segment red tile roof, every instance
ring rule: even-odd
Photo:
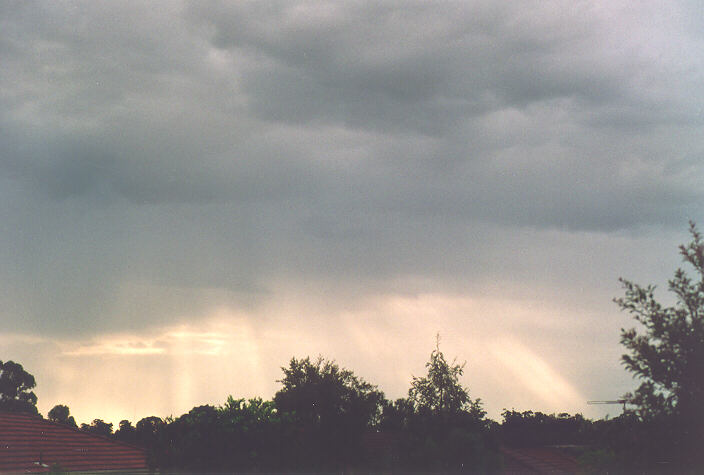
[[[62,469],[72,471],[144,471],[148,469],[145,450],[106,438],[86,433],[71,427],[46,420],[36,415],[17,413],[0,412],[0,472],[46,472],[54,464],[58,464]]]

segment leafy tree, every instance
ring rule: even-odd
[[[77,427],[76,421],[73,416],[70,416],[70,411],[67,405],[56,405],[48,412],[48,419],[54,422],[60,423],[72,426]]]
[[[464,364],[449,363],[439,349],[439,335],[426,367],[429,373],[422,377],[413,377],[408,398],[385,404],[380,425],[382,430],[394,433],[398,441],[398,464],[405,469],[412,470],[449,471],[468,470],[485,472],[497,469],[499,458],[480,400],[471,400],[468,390],[459,380],[464,370]]]
[[[165,423],[162,419],[156,416],[150,416],[144,418],[137,422],[135,430],[137,439],[143,443],[148,443],[157,438],[164,427]]]
[[[118,428],[114,435],[116,439],[125,442],[134,444],[136,441],[136,429],[129,420],[120,420]]]
[[[295,442],[299,445],[295,450],[300,458],[294,464],[308,468],[318,467],[329,468],[348,465],[360,460],[361,440],[363,433],[378,423],[384,396],[376,387],[357,377],[352,371],[339,367],[334,361],[326,360],[321,357],[312,362],[308,357],[303,359],[292,358],[288,367],[281,368],[285,377],[279,381],[284,386],[275,394],[274,403],[279,411],[290,414],[300,429],[300,435]]]
[[[26,412],[38,414],[36,406],[37,400],[35,393],[31,391],[36,385],[35,378],[23,368],[21,364],[9,360],[4,363],[0,360],[0,410],[5,410],[17,412]]]
[[[168,428],[169,438],[173,441],[173,462],[176,467],[185,468],[189,470],[196,470],[219,471],[225,469],[229,453],[226,449],[227,442],[221,421],[220,414],[217,408],[211,405],[196,406],[185,414],[176,419]]]
[[[286,458],[284,452],[284,445],[294,440],[295,434],[291,415],[287,413],[282,413],[278,411],[273,401],[265,401],[260,398],[244,399],[235,399],[229,395],[225,405],[219,409],[221,423],[227,436],[229,460],[228,468],[246,469],[258,471],[287,468],[283,463]]]
[[[166,446],[165,435],[166,422],[160,418],[155,416],[150,416],[144,418],[137,422],[134,431],[134,439],[136,444],[144,447],[147,451],[147,460],[150,467],[165,466],[168,462],[168,451]]]
[[[111,436],[113,431],[113,423],[107,423],[101,419],[94,419],[91,424],[82,423],[80,429],[83,431],[88,432],[92,434],[107,437]]]
[[[468,389],[462,385],[459,379],[463,374],[465,363],[459,365],[454,359],[452,363],[448,363],[439,348],[440,336],[436,336],[436,348],[432,351],[429,361],[425,364],[428,371],[427,375],[423,377],[413,377],[409,394],[409,399],[414,402],[417,408],[448,417],[463,411],[467,411],[479,418],[483,417],[486,413],[482,410],[480,398],[474,401],[470,398]]]
[[[668,290],[674,294],[675,304],[668,306],[662,304],[655,299],[655,285],[643,287],[624,279],[620,280],[625,292],[625,296],[614,300],[624,310],[628,312],[644,327],[640,331],[633,328],[621,331],[621,342],[629,352],[622,356],[623,365],[643,382],[635,393],[626,395],[637,408],[637,413],[644,420],[659,419],[681,433],[672,442],[679,444],[682,458],[702,463],[701,442],[704,438],[704,346],[704,242],[694,223],[690,222],[691,243],[678,247],[683,261],[693,267],[696,276],[692,278],[680,267],[668,283]]]
[[[391,432],[400,433],[408,430],[415,412],[416,408],[412,400],[405,398],[400,398],[395,401],[385,401],[383,407],[381,420],[379,426],[380,431]]]

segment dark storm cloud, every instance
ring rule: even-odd
[[[276,281],[325,283],[359,293],[379,291],[410,275],[436,282],[503,280],[516,257],[507,254],[518,232],[530,256],[550,257],[531,231],[566,230],[563,245],[569,249],[570,233],[636,230],[646,226],[675,226],[702,215],[702,117],[700,37],[686,6],[648,6],[639,11],[617,4],[569,3],[428,2],[323,4],[316,3],[37,3],[5,4],[0,24],[0,172],[3,177],[2,283],[3,319],[18,319],[31,330],[71,331],[156,324],[218,302],[251,307],[267,297]]]
[[[548,2],[514,5],[491,2],[414,2],[370,4],[362,3],[323,6],[303,2],[297,3],[221,5],[195,14],[209,24],[213,45],[255,58],[255,65],[244,70],[244,89],[250,97],[252,111],[267,118],[297,122],[308,120],[339,121],[356,127],[395,130],[407,128],[414,132],[441,133],[459,121],[493,110],[561,98],[581,100],[585,108],[607,105],[625,107],[635,102],[642,106],[656,106],[648,81],[686,72],[657,70],[664,64],[650,64],[645,57],[650,44],[637,42],[652,39],[652,25],[638,23],[640,18],[634,16],[629,24],[608,16],[622,11],[617,7],[610,11],[584,1],[568,5]],[[666,48],[671,45],[655,44],[654,48]]]

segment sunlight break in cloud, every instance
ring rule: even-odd
[[[528,390],[551,407],[562,407],[566,410],[581,405],[585,398],[580,395],[571,384],[553,369],[551,365],[524,345],[511,338],[503,338],[496,341],[491,347],[491,352],[512,374],[522,385],[524,389]]]
[[[513,407],[547,412],[578,411],[587,415],[596,414],[580,394],[593,385],[604,384],[594,374],[572,371],[572,364],[582,351],[576,342],[584,336],[584,328],[569,325],[559,316],[575,311],[562,306],[547,306],[528,299],[503,299],[486,295],[471,296],[441,293],[406,295],[392,293],[359,300],[346,309],[335,309],[303,293],[292,292],[278,302],[247,313],[224,307],[200,316],[193,314],[185,324],[154,328],[144,333],[100,335],[91,339],[58,342],[63,358],[51,359],[20,358],[37,377],[41,411],[47,411],[56,403],[67,403],[80,421],[103,417],[116,423],[123,418],[137,419],[151,415],[179,415],[200,404],[220,404],[229,396],[271,398],[280,387],[281,368],[293,357],[329,357],[382,390],[390,400],[406,396],[413,376],[422,376],[437,333],[441,334],[441,349],[448,358],[467,363],[462,380],[473,398],[482,398],[491,417],[499,419],[502,409]],[[114,391],[122,383],[141,387],[140,393]],[[601,372],[609,373],[609,362],[597,361]],[[613,357],[613,369],[619,371],[617,357]],[[73,394],[77,384],[84,388],[80,394]]]
[[[152,337],[147,337],[135,335],[105,335],[90,342],[80,343],[74,348],[65,350],[62,354],[66,356],[83,356],[112,355],[129,356],[198,354],[215,356],[225,354],[228,350],[228,346],[233,343],[233,335],[227,332],[205,331],[196,330],[183,326],[174,330],[166,329]]]
[[[121,340],[101,341],[97,343],[84,345],[80,346],[75,349],[66,351],[62,354],[65,356],[86,356],[109,355],[146,355],[161,354],[165,353],[165,348],[156,347],[153,342],[136,341],[127,339],[129,340]]]

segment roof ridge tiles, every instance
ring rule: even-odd
[[[11,471],[37,471],[46,466],[57,463],[68,470],[78,470],[86,472],[115,471],[144,471],[148,469],[145,450],[127,443],[83,431],[77,428],[45,419],[40,415],[21,413],[0,412],[0,472]]]

